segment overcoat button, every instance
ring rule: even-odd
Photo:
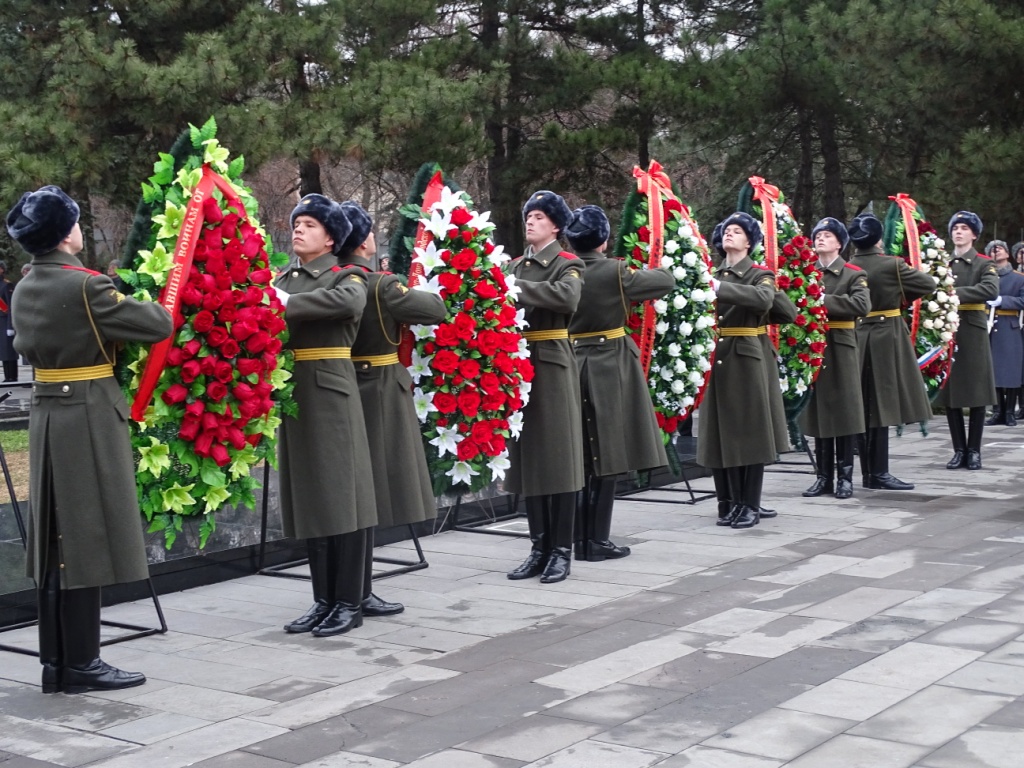
[[[65,393],[70,391],[70,386],[65,384],[65,385],[62,386],[62,391],[65,392]]]
[[[298,278],[297,277],[299,276],[299,273],[296,271],[293,271],[292,275],[290,276]]]

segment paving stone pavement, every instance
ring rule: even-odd
[[[629,559],[575,564],[569,581],[553,585],[507,580],[504,574],[527,554],[523,539],[451,531],[423,540],[430,568],[376,582],[375,591],[408,607],[400,616],[372,620],[342,638],[285,635],[280,626],[309,606],[308,583],[258,575],[162,597],[171,632],[105,648],[107,661],[149,675],[146,686],[114,693],[44,696],[38,691],[39,665],[33,658],[0,652],[0,768],[55,766],[253,768],[364,766],[368,768],[648,768],[1022,768],[1024,759],[1024,428],[987,428],[982,472],[945,471],[949,448],[943,422],[926,438],[914,430],[891,442],[894,474],[918,484],[913,493],[856,490],[852,501],[799,496],[812,480],[800,455],[790,454],[766,475],[765,502],[780,514],[747,532],[715,527],[713,500],[687,506],[681,487],[651,491],[617,501],[614,536],[634,547]],[[105,618],[152,623],[152,605],[142,602],[105,608]],[[33,646],[33,630],[21,630],[4,638]],[[408,557],[410,545],[388,546],[391,556]]]

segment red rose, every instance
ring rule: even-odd
[[[813,366],[817,367],[822,365],[822,358],[816,358],[812,360],[811,359],[810,364]]]
[[[787,345],[790,347],[795,347],[798,343],[796,338],[792,337],[788,337],[786,340]]]
[[[262,304],[262,300],[264,295],[264,291],[255,285],[250,285],[246,290],[243,303],[249,307],[254,307]],[[269,273],[269,269],[265,271]]]
[[[471,248],[466,248],[451,257],[451,266],[460,271],[465,271],[471,268],[476,263],[477,255]]]
[[[440,372],[446,374],[453,374],[459,365],[459,359],[456,354],[448,350],[441,350],[435,354],[431,362],[431,367]]]
[[[263,285],[270,282],[272,275],[271,271],[268,269],[260,269],[252,272],[249,276],[249,281],[257,285]]]
[[[486,372],[481,375],[478,383],[481,390],[488,394],[492,394],[496,392],[500,389],[500,381],[497,376],[497,375],[491,372]]]
[[[637,231],[638,239],[642,242],[646,243],[650,243],[651,239],[651,235],[650,230],[648,226],[645,225],[640,227]]]
[[[642,320],[641,316],[637,313],[632,313],[627,320],[627,326],[632,329],[639,329],[642,325]]]
[[[224,292],[215,292],[204,295],[202,302],[202,309],[213,312],[219,309],[224,304]]]
[[[201,333],[207,333],[214,325],[214,317],[212,313],[203,309],[195,315],[192,320],[192,325],[195,331]]]
[[[228,338],[220,347],[220,354],[229,359],[236,357],[240,351],[240,346],[234,339]]]
[[[791,284],[792,288],[799,289],[803,287],[805,280],[801,277],[796,277],[792,279]]]
[[[439,392],[435,392],[433,399],[433,403],[440,413],[447,414],[453,413],[456,410],[457,404],[456,398],[449,393]]]
[[[280,351],[283,345],[280,339],[272,338],[268,341],[265,351],[266,351],[276,356]]]
[[[201,373],[199,360],[192,359],[187,361],[182,365],[181,374],[181,378],[184,383],[192,383]]]
[[[207,342],[214,347],[218,347],[228,339],[228,333],[226,329],[220,326],[214,326],[207,334]]]
[[[476,417],[478,413],[481,399],[477,392],[470,390],[464,390],[457,397],[458,408],[465,417],[470,418]]]
[[[167,365],[171,367],[176,367],[181,365],[185,359],[184,351],[178,347],[173,347],[168,350],[166,361]]]
[[[460,227],[464,226],[472,220],[473,216],[465,207],[458,207],[451,211],[451,221],[453,225]]]
[[[467,311],[472,310],[475,305],[475,301],[471,298],[466,298],[463,303],[463,309]]]
[[[165,403],[169,405],[173,405],[184,401],[188,395],[188,390],[180,384],[175,383],[168,387],[161,396]]]
[[[234,323],[237,315],[237,311],[236,307],[230,304],[226,304],[222,306],[217,314],[217,320],[222,324]]]
[[[195,418],[186,417],[182,422],[178,435],[182,439],[190,442],[195,440],[200,428],[200,423],[199,419]]]
[[[215,433],[209,431],[205,431],[196,438],[194,446],[194,450],[197,455],[204,456],[209,456],[212,445],[216,436]]]
[[[181,290],[181,302],[187,306],[198,306],[202,302],[203,296],[202,292],[196,287],[194,285],[188,284]]]
[[[253,418],[261,414],[261,409],[260,402],[254,399],[240,402],[238,406],[240,417],[247,419]]]
[[[477,457],[480,452],[479,448],[475,442],[469,438],[465,438],[457,444],[457,458],[461,461],[471,461]]]
[[[810,344],[810,348],[813,353],[820,354],[824,352],[825,348],[825,343],[819,341],[817,342],[813,342]]]
[[[487,411],[497,412],[503,410],[508,398],[501,390],[495,392],[485,394],[481,403],[481,408]]]
[[[226,385],[220,381],[212,381],[207,387],[206,395],[213,401],[218,402],[224,399],[228,392]]]
[[[245,260],[240,260],[232,264],[229,272],[233,282],[236,283],[244,283],[247,279],[249,275],[249,265]]]
[[[236,361],[236,366],[242,376],[247,376],[261,371],[263,367],[262,361],[257,358],[241,358]]]
[[[435,341],[437,345],[444,347],[450,347],[459,346],[460,340],[452,323],[442,323],[435,329]]]
[[[456,336],[460,339],[465,340],[472,338],[476,329],[476,322],[469,314],[463,311],[458,313],[453,320],[453,324]]]
[[[683,207],[680,201],[676,199],[666,199],[663,204],[663,210],[667,213],[674,211],[682,212]]]
[[[646,254],[644,252],[639,246],[635,246],[632,250],[632,255],[633,259],[639,262],[643,262]]]
[[[807,264],[809,265],[804,266],[801,271],[805,275],[809,276],[813,274],[817,271],[815,265],[811,264]]]
[[[438,281],[442,288],[442,296],[457,294],[462,287],[464,281],[458,274],[450,272],[444,272],[438,277]]]
[[[266,348],[271,338],[269,334],[264,331],[258,331],[247,338],[245,344],[246,348],[252,353],[257,354]]]
[[[795,246],[794,248],[793,242],[789,242],[782,249],[782,253],[788,257],[796,256],[797,250]]]
[[[486,329],[479,332],[476,338],[477,347],[484,356],[491,357],[497,352],[501,345],[502,339],[502,335],[495,331]]]
[[[777,278],[777,285],[780,290],[787,290],[790,286],[790,280],[788,276],[784,275],[779,275]]]
[[[517,360],[517,369],[524,381],[528,383],[533,381],[535,372],[533,364],[528,360]]]
[[[475,228],[471,228],[462,231],[459,235],[464,242],[468,245],[475,238],[479,231]]]
[[[246,444],[246,439],[244,434],[241,429],[235,426],[227,428],[227,439],[236,450],[243,450]]]
[[[458,365],[459,374],[466,379],[471,380],[475,380],[480,374],[480,365],[476,360],[470,359],[463,359]]]
[[[201,401],[194,401],[194,402],[187,404],[185,408],[187,416],[198,418],[203,415],[205,407]]]
[[[804,326],[807,322],[807,318],[803,315],[797,315],[794,322],[799,326]]]
[[[254,397],[254,389],[247,384],[243,383],[238,383],[232,389],[232,393],[237,400],[242,401],[248,400]]]
[[[232,286],[232,279],[229,273],[225,272],[217,273],[215,280],[215,286],[218,291],[223,291],[230,290]]]
[[[218,443],[213,445],[211,451],[211,455],[218,466],[224,466],[229,463],[230,459],[229,453],[227,449],[223,444]]]
[[[211,375],[215,374],[217,358],[211,355],[208,355],[197,359],[199,360],[202,373],[206,375]]]
[[[515,364],[512,359],[506,353],[502,353],[494,355],[492,362],[492,366],[500,372],[507,374],[512,373],[515,369]]]
[[[224,216],[215,198],[209,196],[203,203],[202,209],[204,218],[207,223],[218,223],[222,221]]]
[[[231,381],[234,377],[234,373],[233,366],[229,363],[218,359],[215,364],[214,376],[219,382],[224,383]]]
[[[474,286],[473,291],[483,299],[494,299],[498,297],[499,293],[496,287],[488,281],[480,281]]]

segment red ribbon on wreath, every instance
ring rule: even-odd
[[[442,173],[438,170],[427,184],[421,209],[427,215],[434,204],[440,201],[442,189],[444,185]],[[398,353],[401,364],[408,367],[411,363],[414,344],[414,337],[408,326],[403,326]],[[417,226],[414,244],[414,249],[426,248],[433,236],[426,229],[425,225],[421,221]],[[420,283],[425,276],[422,264],[412,262],[408,278],[408,286],[412,288]]]
[[[637,191],[648,198],[650,241],[648,268],[660,268],[664,245],[665,218],[663,204],[665,200],[676,200],[669,178],[657,161],[651,160],[648,171],[644,171],[638,166],[634,166],[633,175],[637,180]],[[645,375],[649,372],[654,345],[656,320],[652,301],[646,301],[644,305],[644,311],[640,334],[640,359]]]
[[[189,200],[178,237],[167,282],[162,291],[159,302],[177,321],[181,300],[180,291],[190,272],[197,243],[205,222],[203,202],[212,195],[215,188],[223,194],[229,206],[234,207],[242,221],[248,221],[248,214],[228,180],[204,164],[200,181]],[[167,355],[173,345],[176,332],[169,337],[153,345],[147,358],[139,388],[131,406],[131,416],[135,421],[142,422],[166,363]]]
[[[921,270],[920,234],[914,215],[918,204],[908,195],[902,192],[888,198],[900,208],[905,229],[905,240],[907,244],[911,265],[914,269]],[[916,344],[919,327],[921,304],[920,298],[911,303],[911,323],[910,336],[912,344]]]
[[[761,204],[764,234],[765,266],[777,275],[779,258],[776,222],[773,204],[779,200],[780,192],[779,188],[766,183],[764,178],[757,176],[751,176],[748,180],[753,189],[753,199]],[[779,342],[779,331],[777,325],[769,325],[768,330],[769,337],[774,347],[778,350]]]

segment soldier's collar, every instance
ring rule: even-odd
[[[827,271],[835,275],[840,274],[845,265],[845,261],[841,256],[837,256],[828,266],[824,266],[819,259],[816,266],[823,271]]]
[[[310,261],[303,263],[301,259],[297,259],[297,264],[294,268],[299,269],[314,277],[318,277],[331,271],[331,267],[338,265],[338,258],[332,253],[328,252]]]
[[[956,255],[955,252],[951,260],[955,260],[959,259],[969,264],[978,256],[978,253],[974,247],[972,247],[962,255]]]
[[[731,272],[740,277],[744,275],[746,271],[753,267],[753,263],[749,256],[746,256],[734,265],[730,267],[724,258],[718,270],[719,274],[726,272]]]
[[[554,258],[558,256],[561,251],[560,243],[556,239],[537,252],[534,251],[532,246],[528,246],[524,255],[524,259],[531,259],[540,263],[542,266],[547,267]]]
[[[32,256],[32,264],[53,264],[65,266],[84,267],[83,263],[77,256],[69,254],[60,250],[55,249],[47,253]]]

